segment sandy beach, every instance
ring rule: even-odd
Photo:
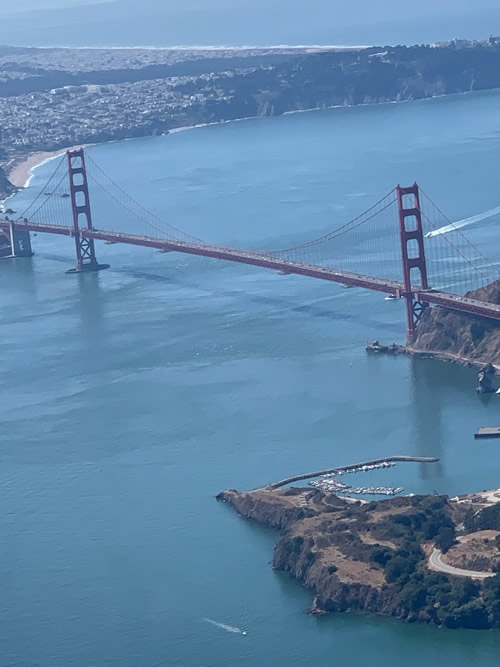
[[[61,154],[64,153],[64,150],[53,152],[40,152],[34,153],[23,159],[19,162],[12,165],[7,171],[7,176],[13,185],[20,188],[24,187],[30,176],[32,170],[46,160]]]
[[[74,150],[87,146],[80,145],[49,152],[35,152],[26,157],[14,162],[14,163],[6,169],[6,174],[11,183],[18,188],[24,188],[31,177],[33,169],[50,159],[55,158],[64,154],[69,150]]]

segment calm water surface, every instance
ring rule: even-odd
[[[66,276],[74,258],[69,240],[39,236],[34,239],[35,259],[0,263],[0,332],[3,352],[0,379],[0,521],[1,539],[0,663],[54,665],[304,666],[499,665],[500,633],[451,632],[368,615],[305,616],[311,594],[269,566],[277,534],[245,521],[213,498],[225,487],[246,489],[295,472],[399,453],[440,457],[436,466],[403,466],[359,478],[359,482],[401,484],[408,491],[454,493],[499,486],[500,464],[496,442],[476,444],[471,435],[478,426],[499,422],[498,399],[475,396],[473,371],[428,361],[368,357],[363,348],[367,339],[404,340],[404,308],[376,294],[186,256],[160,255],[144,249],[98,245],[99,258],[113,267],[98,275]],[[163,137],[91,148],[90,155],[124,187],[172,223],[209,241],[254,246],[279,245],[320,233],[352,217],[397,183],[420,182],[455,220],[499,206],[500,93],[490,93],[411,104],[336,110],[204,128]],[[468,227],[468,235],[498,262],[497,216]],[[30,189],[12,201],[16,209],[44,183],[53,166],[40,167]],[[97,190],[93,195],[97,221],[117,217]],[[206,622],[206,618],[248,631],[245,637]]]
[[[181,3],[170,0],[118,0],[23,0],[17,4],[5,1],[1,2],[0,44],[27,46],[163,46],[207,44],[237,45],[302,44],[418,44],[456,38],[483,39],[498,25],[500,13],[494,0],[438,0],[420,0],[417,7],[392,0],[381,2],[358,0],[348,3],[332,2],[328,0],[234,0],[185,0]]]

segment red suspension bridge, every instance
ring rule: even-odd
[[[147,210],[108,177],[82,149],[68,152],[60,161],[51,178],[25,210],[15,220],[0,216],[0,256],[19,257],[32,256],[30,232],[54,234],[72,237],[76,252],[76,268],[69,271],[74,273],[100,270],[109,266],[96,261],[95,240],[154,248],[163,252],[178,252],[266,268],[285,274],[294,274],[372,290],[405,299],[407,318],[407,343],[412,341],[420,318],[427,307],[435,305],[500,322],[500,306],[464,295],[469,289],[483,286],[498,278],[498,268],[451,223],[416,183],[408,187],[398,186],[361,215],[316,239],[281,250],[244,250],[209,244],[178,229]],[[109,229],[109,217],[95,224],[90,203],[89,182],[120,209],[120,230]]]

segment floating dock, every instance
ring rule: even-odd
[[[500,438],[500,427],[481,427],[475,432],[474,436],[476,439],[483,438]]]

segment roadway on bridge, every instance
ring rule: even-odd
[[[153,248],[165,252],[177,252],[223,260],[279,271],[285,274],[295,274],[394,295],[402,295],[404,291],[404,284],[397,281],[359,274],[324,266],[286,259],[271,253],[261,253],[183,241],[178,241],[126,233],[81,228],[79,232],[82,238]],[[431,289],[423,290],[415,285],[412,289],[413,299],[497,321],[500,321],[500,305]],[[70,237],[74,236],[74,227],[25,221],[15,221],[16,228],[34,232],[62,235]],[[9,234],[10,220],[0,220],[0,233]]]
[[[466,577],[477,579],[483,579],[495,576],[495,573],[467,570],[455,567],[447,564],[442,561],[442,554],[441,550],[434,548],[429,558],[429,565],[430,569],[455,576]]]

